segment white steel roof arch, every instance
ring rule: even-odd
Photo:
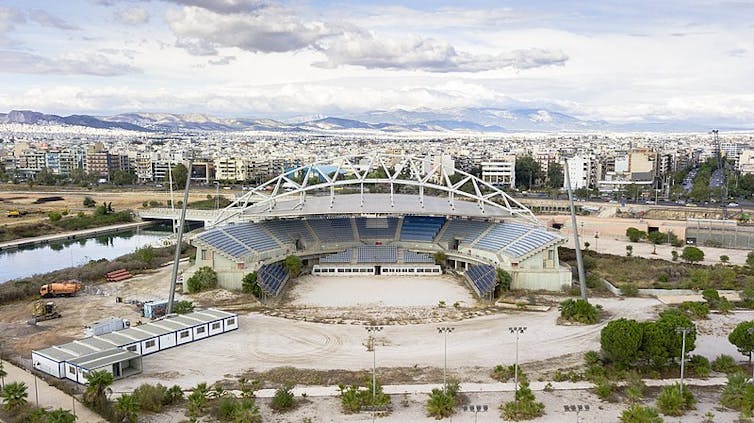
[[[383,185],[388,187],[392,206],[396,186],[409,186],[418,188],[418,200],[423,204],[426,189],[446,192],[451,208],[458,197],[475,201],[483,213],[485,206],[501,210],[511,217],[518,217],[535,224],[539,222],[530,210],[502,190],[469,173],[444,165],[442,159],[410,154],[401,155],[378,152],[367,154],[351,155],[322,160],[289,170],[259,185],[235,200],[220,212],[211,227],[218,225],[254,207],[266,206],[271,211],[279,200],[291,200],[297,197],[300,205],[305,205],[307,194],[314,191],[329,190],[331,204],[335,201],[336,189],[351,186],[358,187],[363,206],[365,192],[364,187],[371,185]]]

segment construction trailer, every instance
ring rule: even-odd
[[[89,372],[96,370],[104,370],[112,373],[117,380],[142,371],[141,357],[167,349],[238,329],[238,314],[212,309],[206,309],[183,315],[172,316],[146,324],[91,337],[44,349],[32,351],[32,362],[34,368],[62,380],[66,378],[85,385]]]

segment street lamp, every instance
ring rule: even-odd
[[[516,402],[518,400],[517,396],[518,386],[518,349],[519,335],[525,332],[527,328],[525,327],[509,327],[510,334],[515,334],[516,342],[515,349],[516,347],[515,358],[514,373],[515,393],[514,398]]]
[[[373,380],[372,382],[373,400],[373,404],[376,398],[376,346],[374,340],[374,334],[379,332],[384,328],[381,326],[364,326],[369,335],[369,346],[371,346],[373,354]]]
[[[452,333],[455,328],[453,327],[437,327],[438,333],[445,335],[444,336],[444,368],[443,377],[444,391],[447,392],[447,337],[448,333]]]
[[[683,378],[684,374],[685,352],[685,342],[687,333],[695,331],[693,327],[676,327],[675,331],[682,334],[682,351],[680,359],[680,393],[683,394]]]
[[[473,412],[475,416],[475,423],[477,422],[478,414],[480,411],[485,412],[489,411],[488,410],[488,405],[484,404],[485,405],[465,405],[462,407],[464,412]]]
[[[220,202],[219,197],[219,190],[220,182],[218,181],[214,181],[214,182],[216,186],[216,197],[215,195],[216,211],[217,209],[218,211]]]
[[[565,412],[575,412],[576,414],[576,423],[580,423],[580,419],[579,414],[583,411],[589,411],[590,407],[589,405],[579,404],[577,405],[564,405],[564,408]]]

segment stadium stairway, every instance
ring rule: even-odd
[[[438,240],[441,240],[444,234],[447,229],[451,224],[451,220],[449,217],[438,232],[433,241],[434,242],[438,242]]]
[[[399,218],[396,225],[396,231],[395,236],[392,241],[396,241],[400,240],[400,236],[402,229],[403,224],[404,222],[404,218]]]

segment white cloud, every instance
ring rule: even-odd
[[[144,8],[137,6],[132,7],[120,10],[115,13],[116,20],[123,24],[128,25],[139,25],[144,24],[148,22],[150,17],[148,11]]]
[[[27,12],[28,19],[44,26],[64,30],[79,30],[79,27],[71,24],[60,18],[56,16],[52,15],[46,11],[38,9],[34,9]]]
[[[218,13],[228,13],[251,12],[267,7],[267,2],[259,0],[166,0],[166,1],[181,5],[198,7]]]
[[[22,14],[16,9],[10,8],[0,7],[0,38],[3,34],[12,30],[18,22],[19,23],[24,22],[24,18]]]
[[[0,50],[0,72],[7,73],[38,74],[76,75],[113,76],[139,72],[139,70],[127,64],[111,62],[106,56],[99,54],[94,54],[81,57],[61,57],[53,59],[25,52],[6,50]]]

